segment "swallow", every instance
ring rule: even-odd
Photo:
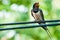
[[[31,11],[31,13],[32,17],[36,20],[34,21],[44,21],[45,20],[44,17],[43,12],[41,8],[39,8],[39,2],[36,2],[36,4],[35,2]],[[42,27],[48,34],[51,40],[52,40],[51,37],[51,35],[47,27],[48,26],[42,26]],[[37,23],[40,24],[45,24],[45,22],[43,23]]]

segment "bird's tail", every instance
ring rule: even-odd
[[[47,33],[50,39],[51,40],[52,40],[52,36],[50,32],[47,27],[48,26],[42,26],[42,27]],[[40,24],[42,23],[37,23]],[[44,24],[45,24],[45,23],[44,22]]]
[[[46,32],[48,35],[50,39],[51,40],[52,40],[52,36],[50,32],[47,27],[42,27]]]

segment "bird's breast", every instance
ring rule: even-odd
[[[43,20],[42,19],[42,17],[40,12],[35,13],[33,12],[34,19],[37,21]]]

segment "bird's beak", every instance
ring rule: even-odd
[[[36,7],[39,8],[39,4],[37,4]]]

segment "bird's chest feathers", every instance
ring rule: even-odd
[[[36,13],[33,12],[33,17],[34,15],[35,20],[42,20],[42,17],[40,11],[39,11]]]

